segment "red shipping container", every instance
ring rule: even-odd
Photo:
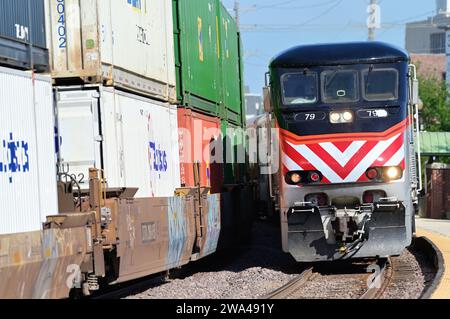
[[[198,186],[211,188],[211,194],[221,193],[223,186],[223,174],[222,170],[223,166],[220,161],[223,158],[221,128],[221,122],[219,118],[204,115],[196,112],[190,109],[178,108],[178,115],[179,139],[181,173],[181,187],[194,187]],[[199,174],[195,174],[197,168]],[[196,175],[199,175],[197,179]]]

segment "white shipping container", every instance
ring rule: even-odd
[[[176,102],[176,88],[172,7],[172,0],[159,0],[155,1],[141,0],[137,1],[117,0],[46,0],[47,24],[47,36],[50,50],[52,74],[54,78],[80,78],[87,82],[121,87],[170,102]]]
[[[58,204],[56,180],[55,129],[52,87],[50,77],[36,75],[33,81],[31,73],[4,68],[0,68],[0,235],[28,232],[41,230],[47,216],[58,214]]]
[[[60,150],[59,163],[72,175],[76,177],[82,190],[88,190],[89,186],[88,176],[89,168],[103,169],[108,183],[108,188],[139,188],[136,198],[159,197],[172,197],[176,189],[180,187],[180,176],[177,111],[176,107],[107,87],[100,86],[87,90],[60,88],[57,95],[58,123],[60,139]]]

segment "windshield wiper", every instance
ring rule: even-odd
[[[369,86],[371,73],[373,72],[374,67],[373,63],[372,65],[370,65],[367,75],[367,77],[365,85],[365,94],[367,94]]]

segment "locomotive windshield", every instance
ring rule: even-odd
[[[358,72],[355,70],[338,70],[334,71],[328,71],[322,72],[322,96],[323,102],[328,103],[335,103],[356,102],[359,100],[358,87]]]
[[[367,101],[379,101],[394,100],[398,99],[398,71],[394,69],[383,69],[373,70],[369,69],[363,72],[364,80],[364,96]]]
[[[364,102],[362,101],[371,102],[394,101],[399,99],[399,71],[390,64],[381,64],[377,65],[360,65],[329,67],[317,67],[296,72],[293,70],[289,70],[281,76],[282,101],[284,106],[292,107],[296,106],[303,107],[325,104],[327,105]]]
[[[290,73],[283,75],[282,79],[283,97],[283,103],[286,105],[313,104],[318,102],[318,77],[316,73],[303,72],[305,73]]]

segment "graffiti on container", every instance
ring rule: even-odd
[[[184,213],[184,205],[182,197],[173,197],[169,199],[168,213],[169,235],[169,250],[167,258],[167,265],[171,267],[175,267],[179,266],[185,249],[185,245],[188,237],[186,219]]]
[[[146,45],[150,45],[149,38],[150,38],[148,29],[146,29],[140,26],[136,25],[137,27],[137,41],[141,43]]]
[[[221,226],[220,217],[220,195],[208,195],[207,232],[204,249],[203,248],[202,258],[213,253],[217,250],[218,243],[220,235]]]
[[[65,4],[65,0],[57,0],[56,3],[56,10],[58,17],[58,19],[56,27],[56,32],[58,40],[58,47],[61,49],[65,49],[67,46],[66,25]]]
[[[0,149],[0,174],[2,173],[8,175],[9,183],[12,184],[13,182],[13,175],[21,173],[26,173],[30,171],[29,153],[29,146],[28,142],[21,140],[15,140],[12,132],[9,135],[9,139],[5,139],[1,140]]]

